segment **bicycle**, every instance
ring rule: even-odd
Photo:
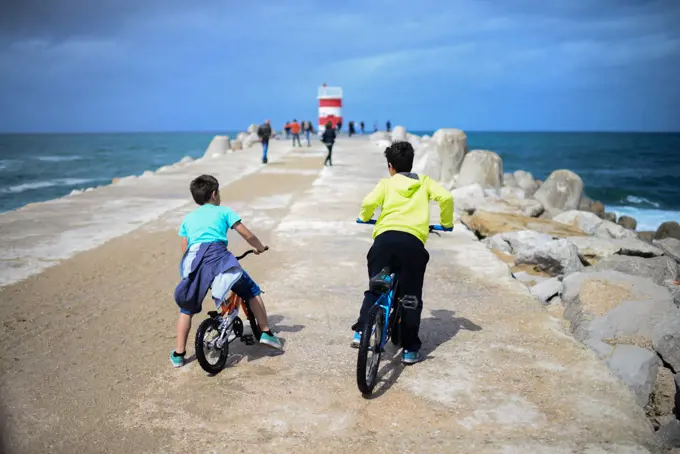
[[[388,340],[392,341],[393,345],[399,346],[401,338],[401,319],[403,310],[415,310],[418,305],[418,299],[411,295],[406,295],[399,300],[398,304],[394,304],[395,297],[398,293],[398,281],[395,273],[388,268],[384,268],[380,273],[369,280],[369,289],[381,295],[369,311],[364,325],[360,328],[361,336],[358,350],[357,367],[357,384],[360,392],[365,395],[370,395],[377,383],[377,377],[381,355]],[[446,228],[440,225],[429,225],[429,232],[452,231],[454,228]],[[376,219],[364,222],[357,218],[357,224],[376,224]],[[369,353],[371,354],[369,362]]]
[[[196,333],[195,344],[196,357],[201,367],[210,374],[217,374],[225,367],[229,350],[229,344],[238,339],[247,345],[253,345],[260,339],[261,331],[248,302],[241,298],[232,291],[222,301],[216,311],[208,311],[208,317],[199,326]],[[238,315],[240,307],[250,324],[252,334],[243,334],[244,323]],[[256,250],[252,249],[235,258],[239,261]],[[217,359],[213,364],[206,353],[217,353]],[[205,339],[211,335],[215,335],[209,340]]]

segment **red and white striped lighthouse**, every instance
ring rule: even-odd
[[[325,130],[326,121],[331,121],[335,128],[339,122],[342,122],[342,115],[341,111],[342,105],[342,87],[328,87],[325,83],[318,89],[319,111],[319,131]]]

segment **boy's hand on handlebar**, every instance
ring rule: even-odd
[[[264,246],[264,248],[260,250],[254,250],[254,253],[257,255],[261,254],[268,250],[269,248],[268,246]]]

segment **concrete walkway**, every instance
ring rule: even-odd
[[[452,234],[432,235],[427,245],[431,255],[426,282],[421,336],[427,361],[405,369],[385,354],[380,382],[372,400],[362,399],[355,381],[356,350],[349,348],[351,330],[366,282],[365,255],[371,243],[371,228],[354,224],[361,199],[387,171],[381,151],[367,141],[342,139],[335,147],[334,168],[323,168],[323,146],[290,150],[287,143],[275,142],[269,166],[258,166],[255,150],[235,153],[211,162],[201,162],[154,181],[156,197],[172,183],[165,196],[184,201],[142,227],[75,256],[25,280],[0,289],[0,313],[3,320],[0,387],[8,421],[9,452],[226,452],[317,452],[626,453],[651,452],[652,431],[631,393],[586,349],[564,334],[560,325],[511,277],[506,267],[459,223]],[[188,200],[188,180],[207,170],[223,180],[222,202],[238,211],[247,225],[270,244],[271,251],[242,263],[263,287],[269,314],[285,344],[286,354],[275,355],[266,347],[233,344],[230,366],[217,376],[207,377],[195,360],[179,370],[171,369],[167,356],[173,347],[176,312],[171,296],[178,279],[179,241],[175,233],[182,216],[194,207]],[[27,224],[4,223],[2,231],[31,242]],[[237,252],[247,247],[233,235],[230,248]],[[237,180],[228,176],[243,169],[245,176]],[[92,197],[102,201],[106,195],[94,190]]]

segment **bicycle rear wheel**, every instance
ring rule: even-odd
[[[201,323],[198,328],[196,333],[195,344],[196,357],[201,367],[207,372],[211,374],[217,374],[224,368],[228,355],[229,346],[227,341],[221,348],[215,347],[215,342],[220,336],[220,321],[214,318],[208,318]]]
[[[362,394],[371,394],[377,382],[377,377],[381,354],[381,343],[383,332],[384,322],[384,312],[380,307],[376,305],[369,312],[366,322],[362,328],[361,339],[359,347],[357,363],[357,384],[359,389]]]

